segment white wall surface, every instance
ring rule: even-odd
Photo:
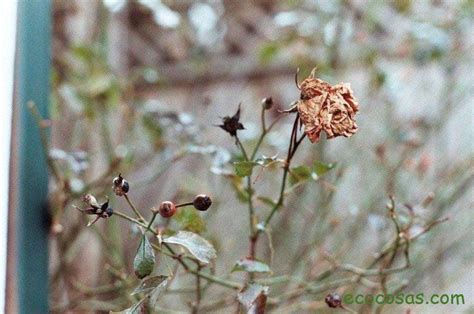
[[[7,232],[8,196],[9,164],[10,156],[11,121],[13,102],[14,57],[15,53],[16,24],[17,18],[17,0],[2,0],[0,3],[0,12],[2,12],[2,17],[0,20],[0,42],[2,46],[0,50],[0,196],[0,294],[0,313],[4,311],[5,307],[6,260]]]

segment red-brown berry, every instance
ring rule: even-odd
[[[327,305],[331,308],[336,308],[341,307],[342,303],[342,300],[340,295],[336,293],[330,293],[325,297],[325,301]]]
[[[205,211],[211,206],[212,202],[211,198],[209,196],[202,194],[200,194],[196,196],[193,202],[193,206],[198,210],[201,211]]]
[[[159,211],[160,215],[165,218],[169,218],[173,216],[176,212],[176,206],[173,202],[169,201],[165,201],[160,204]]]

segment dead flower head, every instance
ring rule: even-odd
[[[315,78],[315,68],[309,77],[307,78],[298,86],[301,91],[301,96],[297,106],[301,121],[311,142],[318,142],[322,131],[326,133],[328,139],[340,136],[349,137],[357,131],[358,127],[355,121],[355,115],[359,110],[359,106],[353,95],[352,91],[349,84],[342,83],[332,86],[328,83],[319,79]]]
[[[228,116],[222,118],[222,124],[218,126],[234,137],[237,136],[237,131],[245,129],[243,125],[240,121],[240,113],[241,109],[240,108],[240,103],[237,111],[232,117]]]

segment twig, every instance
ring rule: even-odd
[[[127,194],[124,194],[124,196],[127,202],[137,217],[140,221],[145,222],[145,219],[134,205],[129,198]]]

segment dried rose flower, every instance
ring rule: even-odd
[[[355,116],[359,109],[358,104],[354,97],[349,84],[342,83],[332,86],[326,82],[315,78],[314,69],[310,76],[303,81],[299,86],[301,92],[301,96],[297,106],[301,121],[311,142],[318,142],[322,131],[326,133],[328,139],[340,136],[349,137],[357,131],[358,127],[355,121]]]
[[[222,119],[222,125],[217,125],[221,128],[227,132],[232,136],[236,136],[237,135],[237,131],[245,129],[242,123],[240,123],[240,103],[237,112],[231,117],[227,116]]]

